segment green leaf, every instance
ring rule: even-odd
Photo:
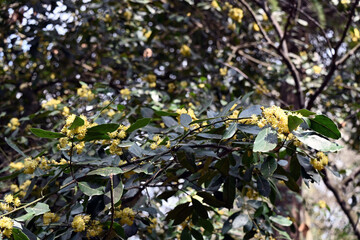
[[[225,181],[223,187],[223,199],[226,204],[228,209],[232,209],[236,194],[236,179],[232,176],[228,176]]]
[[[201,202],[193,198],[191,198],[192,200],[192,204],[193,202],[194,209],[198,214],[201,218],[207,219],[208,218],[208,214],[206,209]]]
[[[222,201],[221,201],[216,198],[211,194],[207,192],[197,192],[197,195],[203,198],[203,202],[206,203],[211,206],[216,207],[225,207],[226,204]]]
[[[233,221],[232,224],[232,228],[237,229],[246,225],[250,219],[249,218],[247,214],[242,214],[238,215]]]
[[[109,177],[110,175],[111,174],[116,175],[124,172],[119,168],[117,167],[107,167],[103,168],[97,169],[88,173],[87,175],[98,175],[106,177]]]
[[[239,118],[249,118],[253,115],[261,115],[262,113],[261,106],[259,105],[253,105],[255,106],[250,106],[250,107],[244,110],[240,113]]]
[[[73,122],[69,128],[67,129],[71,130],[84,125],[84,123],[85,123],[83,119],[77,116],[76,116]]]
[[[198,225],[199,225],[204,228],[205,232],[204,231],[204,235],[211,235],[213,233],[214,229],[214,227],[210,220],[200,218],[198,221]]]
[[[180,240],[192,240],[192,238],[188,227],[185,227],[182,232],[180,238]]]
[[[176,155],[179,162],[183,167],[194,173],[197,171],[197,167],[195,163],[195,159],[192,153],[184,151],[185,150],[180,150]]]
[[[268,156],[262,164],[261,167],[261,172],[264,177],[268,177],[272,176],[275,171],[277,167],[277,163],[274,157],[270,156]]]
[[[17,228],[14,227],[12,230],[12,235],[14,240],[29,240],[29,239],[23,232],[21,229]]]
[[[37,203],[34,207],[30,208],[25,208],[25,210],[26,212],[34,214],[34,216],[42,215],[43,214],[50,211],[50,209],[48,205],[44,203]]]
[[[181,114],[180,117],[180,124],[184,127],[189,128],[189,125],[192,121],[192,119],[190,115],[186,114]]]
[[[105,134],[109,132],[113,132],[117,130],[119,126],[119,124],[111,123],[107,124],[103,124],[92,127],[87,129],[87,133],[96,133]]]
[[[203,240],[203,237],[201,233],[197,230],[193,228],[191,228],[191,235],[197,240]]]
[[[334,143],[333,143],[326,139],[316,134],[315,132],[311,131],[303,131],[305,132],[298,133],[294,133],[294,134],[301,142],[310,147],[316,150],[326,152],[331,151],[329,152],[334,152],[338,151],[344,147]]]
[[[65,135],[61,133],[53,132],[37,128],[31,128],[30,130],[32,133],[38,137],[44,138],[48,138],[51,139],[64,137]]]
[[[178,113],[169,112],[163,111],[155,111],[155,114],[158,116],[178,116]]]
[[[34,217],[36,215],[32,212],[28,212],[30,213],[27,213],[19,217],[15,218],[15,220],[20,222],[29,220],[30,219]]]
[[[271,128],[269,127],[268,127],[261,130],[255,139],[253,151],[256,152],[268,152],[274,149],[277,145],[277,132]]]
[[[20,148],[17,147],[11,140],[6,137],[4,138],[6,143],[17,152],[24,157],[27,157]]]
[[[166,201],[167,199],[173,196],[177,193],[177,190],[174,190],[170,191],[166,191],[157,196],[158,199],[162,199]]]
[[[141,118],[143,119],[139,119],[129,127],[126,131],[128,133],[130,133],[140,128],[147,126],[150,122],[151,119],[149,118]]]
[[[299,109],[301,110],[293,111],[293,113],[300,113],[302,116],[307,117],[312,116],[310,115],[314,115],[317,113],[313,112],[312,112],[306,109]]]
[[[125,108],[125,106],[121,104],[119,104],[118,103],[117,108],[119,111],[123,111]]]
[[[310,128],[319,133],[327,137],[335,139],[339,139],[341,137],[341,133],[339,131],[337,127],[333,121],[327,117],[323,115],[316,115],[315,118],[311,119],[309,119],[311,124],[310,123]]]
[[[289,115],[288,118],[288,127],[290,132],[291,132],[297,128],[303,121],[302,119],[296,116]]]
[[[103,188],[103,187],[92,188],[88,182],[78,182],[79,189],[86,195],[92,197],[90,196],[101,195],[104,193]]]
[[[104,133],[91,132],[87,132],[85,136],[81,141],[90,141],[97,140],[110,139],[109,135]]]
[[[274,222],[280,225],[285,226],[290,226],[292,225],[292,221],[287,218],[286,218],[282,216],[278,215],[276,216],[270,216],[270,218],[269,219]]]
[[[189,207],[190,202],[186,202],[177,206],[172,210],[169,212],[165,219],[165,220],[169,221],[169,220],[173,219],[174,221],[172,225],[177,225],[183,222],[187,217],[191,215],[193,211],[193,207],[191,206]]]
[[[257,179],[257,189],[260,194],[266,197],[268,197],[270,195],[271,189],[269,181],[264,178],[261,176],[260,175]]]
[[[222,135],[222,140],[228,139],[232,137],[236,132],[237,130],[237,124],[235,123],[231,123],[229,127],[226,130],[223,136]]]

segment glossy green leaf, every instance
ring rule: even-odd
[[[122,168],[114,167],[107,167],[103,168],[97,169],[88,173],[87,175],[98,175],[106,177],[109,177],[111,173],[112,174],[115,175],[123,173],[124,172],[120,169]]]
[[[257,189],[260,194],[266,197],[268,197],[270,195],[271,189],[269,181],[264,178],[261,176],[260,175],[257,179]]]
[[[197,212],[199,216],[205,219],[209,218],[208,217],[208,214],[206,209],[202,203],[197,200],[193,198],[190,199],[192,199],[192,203],[194,207],[195,212]]]
[[[275,158],[271,156],[268,156],[262,164],[261,167],[261,173],[262,173],[264,177],[270,177],[275,171],[277,167],[277,162]]]
[[[13,149],[17,152],[24,157],[27,157],[21,149],[20,151],[20,148],[9,139],[6,137],[4,138],[6,143]]]
[[[34,214],[34,216],[42,215],[43,214],[50,211],[50,209],[48,205],[44,203],[39,203],[41,202],[37,203],[34,207],[29,208],[25,208],[25,210],[26,212]]]
[[[288,226],[292,225],[292,221],[287,218],[286,218],[282,216],[278,215],[276,216],[270,216],[270,218],[269,219],[274,222],[280,225],[284,226]]]
[[[161,111],[155,111],[155,114],[158,116],[178,116],[178,113],[171,112]]]
[[[85,123],[83,119],[77,116],[76,116],[73,122],[69,128],[67,129],[71,130],[84,125],[84,123]]]
[[[334,122],[329,118],[323,115],[316,115],[315,118],[311,119],[312,118],[309,119],[311,124],[310,123],[310,128],[324,136],[335,139],[339,139],[341,136],[341,134]]]
[[[180,124],[184,127],[189,128],[189,125],[192,121],[192,119],[190,115],[186,114],[181,114],[180,117]]]
[[[290,132],[291,132],[297,128],[302,122],[303,124],[303,120],[300,118],[296,116],[289,115],[288,118],[288,127]]]
[[[277,132],[271,128],[269,127],[268,127],[261,130],[255,139],[253,150],[255,152],[268,152],[274,149],[277,145]]]
[[[81,141],[90,141],[97,140],[110,139],[109,135],[105,133],[91,132],[87,132],[85,136]]]
[[[317,113],[313,112],[312,112],[306,109],[299,109],[301,110],[293,111],[295,113],[300,113],[302,116],[307,117],[312,116],[310,115],[314,115]]]
[[[37,128],[31,128],[30,130],[32,133],[38,137],[44,138],[48,138],[51,139],[64,137],[65,135],[61,133],[53,132]]]
[[[294,134],[301,142],[310,147],[316,150],[326,152],[331,151],[329,152],[334,152],[338,151],[344,147],[334,143],[333,143],[326,139],[316,134],[315,132],[311,131],[303,131],[305,132],[298,133],[294,133]]]
[[[103,188],[104,187],[99,186],[95,188],[91,187],[89,183],[87,182],[78,182],[79,189],[85,194],[85,195],[90,196],[100,195],[104,193]]]
[[[234,219],[232,223],[232,227],[235,229],[237,229],[246,225],[250,220],[247,214],[241,214],[239,215]]]
[[[192,240],[191,234],[188,227],[185,227],[182,232],[180,236],[180,240]]]
[[[119,124],[111,123],[107,124],[101,124],[87,129],[87,135],[88,133],[95,134],[105,134],[111,132],[113,132],[117,130],[119,126]]]
[[[17,228],[14,227],[12,230],[12,236],[14,240],[29,240],[29,239],[26,235],[21,229]]]
[[[151,119],[149,118],[141,118],[143,119],[139,119],[129,127],[126,131],[128,133],[130,133],[138,129],[146,126],[150,123]]]
[[[222,140],[228,139],[232,137],[234,137],[232,136],[236,133],[237,129],[237,124],[235,123],[231,123],[229,127],[226,130],[222,137]]]
[[[191,235],[197,240],[202,240],[204,239],[201,233],[197,230],[193,228],[191,228]]]

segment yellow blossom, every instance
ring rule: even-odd
[[[135,217],[135,214],[131,208],[125,208],[121,210],[120,209],[115,211],[115,218],[120,218],[120,224],[122,225],[126,224],[130,226],[132,225]]]
[[[230,23],[232,24],[228,24],[227,28],[230,30],[234,31],[236,28],[236,24],[234,23]]]
[[[313,65],[313,70],[315,74],[320,74],[322,70],[322,68],[320,66],[316,65],[314,67]]]
[[[80,232],[85,231],[86,224],[90,221],[90,216],[88,215],[76,215],[73,220],[71,225],[74,230],[74,232]]]
[[[70,109],[66,106],[64,106],[62,113],[63,116],[68,116],[70,113]]]
[[[230,8],[229,14],[228,14],[230,18],[237,22],[241,23],[243,16],[243,11],[239,8],[232,8],[231,10]]]
[[[360,33],[359,29],[355,28],[354,28],[352,32],[350,32],[350,35],[353,42],[358,42],[360,39]]]
[[[327,205],[325,201],[323,200],[319,200],[318,203],[319,207],[322,208],[326,208]]]
[[[101,223],[100,225],[100,221],[96,220],[92,220],[89,225],[87,229],[87,233],[86,234],[89,239],[93,237],[99,236],[102,233],[103,229]]]
[[[130,99],[130,95],[131,93],[129,89],[125,88],[123,89],[122,90],[121,88],[120,93],[123,97],[123,98],[128,99]]]
[[[211,2],[211,6],[216,9],[220,9],[220,7],[217,1],[215,0],[214,0]]]
[[[79,87],[77,90],[77,95],[82,98],[86,98],[89,101],[93,100],[95,97],[95,96],[91,91],[87,85],[82,85],[80,89]]]
[[[59,221],[60,217],[60,216],[54,213],[48,212],[46,213],[44,213],[43,217],[43,221],[44,225],[49,225],[51,223]]]
[[[221,76],[226,76],[228,71],[228,70],[225,66],[224,68],[220,68],[219,71]]]
[[[1,229],[0,233],[1,233],[5,236],[9,238],[10,238],[12,234],[13,224],[14,224],[12,219],[8,217],[1,217],[0,220],[0,229]]]
[[[257,32],[261,30],[260,29],[259,26],[255,23],[253,25],[253,30]]]
[[[46,102],[41,105],[43,109],[44,108],[46,110],[50,109],[50,107],[54,107],[52,108],[57,109],[57,105],[61,103],[62,99],[63,98],[59,97],[56,99],[50,99],[50,100]]]
[[[128,22],[132,17],[132,12],[127,10],[128,11],[125,11],[123,15],[124,15],[124,17]]]
[[[174,83],[169,83],[168,86],[168,92],[171,93],[173,92],[176,87]]]
[[[11,162],[9,165],[9,167],[13,169],[18,171],[23,169],[24,168],[24,164],[21,162],[16,162],[18,163]]]
[[[184,44],[181,46],[180,52],[183,56],[187,57],[191,56],[191,51],[189,47],[190,46],[188,46]]]
[[[12,131],[16,130],[20,125],[19,119],[17,118],[11,118],[9,123],[7,125]]]
[[[34,160],[30,157],[28,157],[24,159],[24,169],[25,167],[24,172],[26,174],[30,174],[34,173],[35,170],[38,165],[38,161]]]

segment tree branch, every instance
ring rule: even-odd
[[[352,211],[351,207],[350,207],[342,193],[342,191],[332,184],[328,178],[327,174],[325,170],[323,180],[326,186],[334,195],[336,199],[336,200],[347,217],[354,231],[354,233],[360,240],[360,225],[358,226],[357,227],[358,219],[356,212]]]
[[[346,36],[351,24],[353,16],[354,16],[356,7],[358,4],[360,0],[356,0],[353,5],[345,28],[343,32],[340,40],[337,44],[334,50],[334,54],[331,60],[328,73],[325,77],[324,80],[321,85],[310,98],[306,107],[307,109],[311,109],[313,106],[316,99],[325,89],[332,78],[333,75],[335,71],[339,65],[335,64],[338,62],[336,60],[338,56],[338,51]],[[345,61],[348,57],[345,57],[343,61],[339,61],[340,64],[344,63]]]

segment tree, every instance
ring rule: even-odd
[[[328,139],[339,139],[341,135],[337,127],[352,126],[351,137],[346,144],[357,151],[359,145],[358,110],[359,88],[356,84],[358,61],[348,61],[357,58],[360,35],[356,25],[358,0],[352,2],[250,1],[221,2],[213,1],[146,1],[135,0],[122,3],[115,1],[57,1],[4,3],[1,8],[2,26],[1,93],[4,97],[1,116],[5,140],[2,144],[3,182],[14,184],[3,188],[2,234],[9,237],[10,222],[16,221],[12,236],[44,237],[94,237],[102,231],[104,238],[138,236],[145,238],[163,238],[200,239],[212,236],[230,238],[274,237],[299,238],[300,219],[287,210],[278,188],[299,193],[302,182],[309,184],[323,180],[328,188],[334,193],[356,236],[360,236],[356,213],[339,189],[328,180],[328,170],[338,175],[336,165],[328,163],[326,153],[338,151],[342,147]],[[179,201],[169,212],[163,210],[167,198]],[[360,171],[356,170],[348,177],[343,174],[345,183],[354,181]],[[327,116],[315,112],[324,112]]]

